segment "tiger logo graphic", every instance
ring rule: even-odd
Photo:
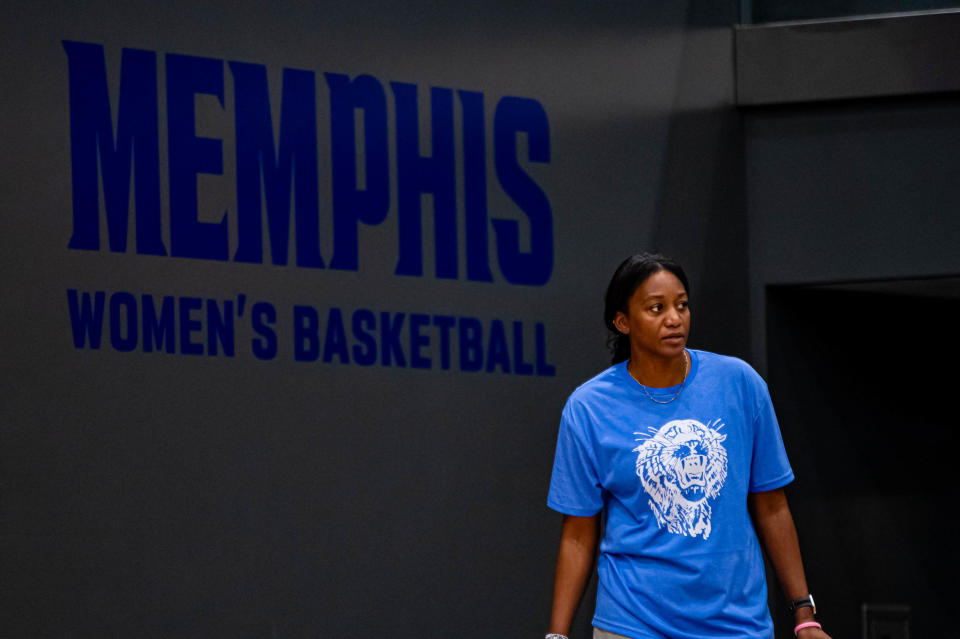
[[[710,536],[712,510],[709,501],[718,497],[727,476],[727,453],[722,444],[727,436],[718,432],[724,426],[719,419],[707,426],[694,419],[669,421],[654,433],[652,428],[646,438],[633,452],[637,452],[636,471],[644,490],[650,498],[649,504],[656,517],[659,526],[674,534],[695,537],[700,536],[705,540]]]

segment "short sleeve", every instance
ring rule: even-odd
[[[754,419],[754,438],[749,491],[760,492],[772,490],[782,487],[793,481],[794,475],[787,456],[772,402],[765,384],[762,384],[756,415]]]
[[[584,443],[582,435],[568,405],[565,409],[561,420],[547,504],[550,508],[565,514],[579,516],[591,516],[597,514],[603,507],[603,492],[596,469],[594,451]]]

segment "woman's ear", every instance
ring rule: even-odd
[[[625,335],[629,335],[629,323],[627,319],[626,314],[621,311],[618,311],[615,316],[613,320],[613,325],[621,334]]]

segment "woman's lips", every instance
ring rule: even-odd
[[[686,337],[682,334],[672,334],[664,337],[663,339],[664,341],[677,342],[683,341]]]

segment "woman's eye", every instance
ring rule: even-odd
[[[662,306],[659,304],[658,304],[651,306],[650,309],[653,312],[659,312],[662,310]]]

